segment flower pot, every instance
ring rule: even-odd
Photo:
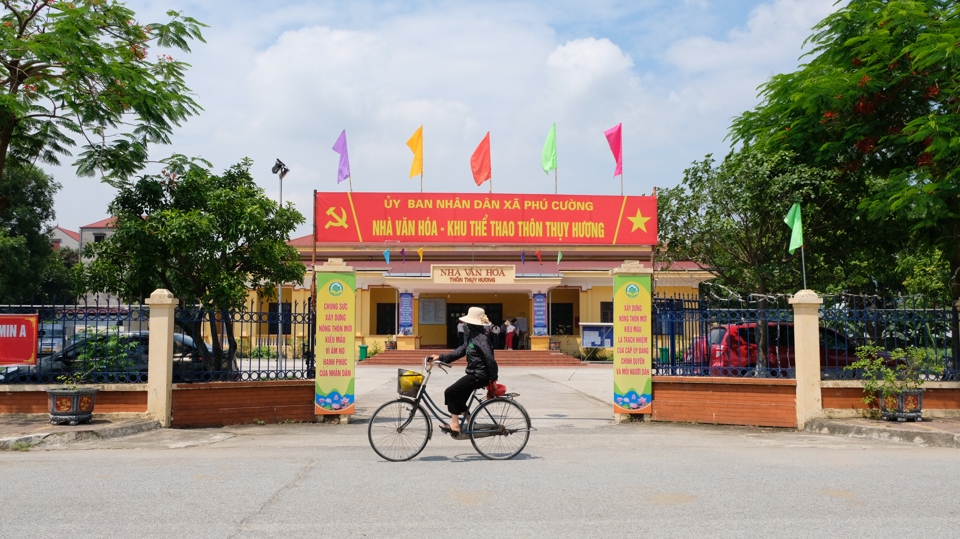
[[[549,343],[549,350],[554,351],[559,351],[561,343],[558,341],[552,341],[550,342]]]
[[[880,405],[881,417],[886,420],[893,421],[904,421],[909,420],[922,421],[922,400],[924,389],[910,389],[904,390],[900,394],[885,396],[881,393],[878,397]]]
[[[385,344],[385,350],[395,350],[397,349],[397,345],[396,341],[386,341]]]
[[[80,423],[86,423],[91,421],[98,389],[94,388],[79,388],[77,389],[48,389],[50,420],[52,424],[65,424],[76,425]]]

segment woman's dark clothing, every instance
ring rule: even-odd
[[[475,390],[484,388],[490,383],[471,374],[467,374],[455,382],[445,390],[445,403],[450,413],[454,415],[458,415],[468,411],[467,402]]]
[[[498,379],[498,368],[490,340],[483,329],[476,326],[468,325],[469,336],[468,341],[449,353],[439,356],[439,360],[446,363],[451,363],[466,355],[467,363],[464,376],[445,390],[445,402],[450,413],[457,415],[467,411],[467,401],[474,390],[479,389]]]

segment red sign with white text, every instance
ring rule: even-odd
[[[424,243],[445,243],[567,245],[653,245],[657,242],[657,197],[647,196],[534,195],[417,193],[385,193],[317,192],[316,197],[316,241],[322,243],[381,243],[385,241]]]
[[[13,365],[36,365],[38,352],[38,315],[22,315],[0,314],[0,365],[8,366]]]

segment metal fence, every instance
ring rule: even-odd
[[[175,315],[175,332],[173,340],[173,383],[280,379],[309,379],[314,377],[315,315],[309,303],[284,304],[283,312],[272,311],[263,303],[250,303],[245,310],[212,313],[199,308],[177,308]],[[149,307],[145,305],[127,305],[112,301],[91,301],[73,305],[0,305],[0,313],[19,314],[37,314],[39,320],[38,359],[36,365],[0,367],[0,384],[145,383],[148,376],[149,326]]]
[[[174,381],[240,381],[290,379],[309,379],[314,377],[315,357],[315,314],[309,301],[284,304],[283,313],[262,302],[251,302],[243,311],[211,312],[198,308],[176,309],[177,334],[206,343],[206,351],[200,350],[199,365],[185,371]]]
[[[821,347],[822,377],[828,379],[855,379],[861,377],[862,372],[844,368],[854,361],[857,347],[866,344],[878,346],[889,352],[914,347],[924,350],[928,356],[939,359],[945,371],[935,377],[942,380],[960,380],[960,371],[958,363],[957,343],[953,336],[957,326],[958,314],[954,306],[916,296],[906,297],[890,297],[838,295],[824,297],[824,303],[820,311],[821,325],[820,329]]]
[[[655,357],[654,374],[662,375],[795,377],[795,342],[792,307],[785,296],[754,296],[749,298],[721,299],[713,297],[659,297],[654,299],[654,318],[653,331],[658,353]],[[889,353],[899,348],[917,347],[941,361],[945,372],[927,378],[945,380],[960,380],[960,364],[954,330],[957,326],[958,314],[955,307],[917,297],[893,297],[838,295],[826,296],[820,310],[819,346],[822,379],[858,379],[863,372],[848,367],[857,360],[857,348],[867,344],[881,347]]]
[[[0,383],[37,383],[48,384],[78,382],[105,383],[138,383],[146,380],[148,340],[149,306],[139,304],[131,305],[109,300],[93,300],[69,305],[0,305],[0,314],[38,315],[38,356],[36,365],[0,367]]]
[[[691,297],[676,296],[653,298],[653,332],[657,350],[653,371],[655,375],[795,377],[793,358],[788,355],[788,341],[792,335],[792,308],[788,305],[785,297],[757,297],[726,299],[710,297]],[[766,355],[759,353],[762,348],[771,352]]]

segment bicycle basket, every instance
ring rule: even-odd
[[[398,369],[398,393],[401,395],[415,398],[422,384],[424,379],[424,375],[418,372],[404,369]]]

